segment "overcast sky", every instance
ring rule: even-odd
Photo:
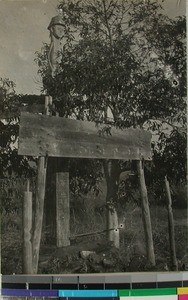
[[[16,90],[18,93],[29,94],[40,94],[40,87],[39,78],[37,74],[37,66],[34,60],[35,56],[35,52],[40,50],[43,42],[50,43],[49,34],[47,27],[52,17],[57,14],[56,8],[58,1],[56,0],[0,0],[0,77],[4,78],[8,78],[16,83]],[[165,11],[169,16],[174,17],[185,14],[185,10],[186,0],[165,0],[164,7]]]

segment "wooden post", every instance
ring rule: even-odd
[[[50,244],[56,244],[56,164],[57,158],[51,157],[49,157],[48,160],[47,170],[46,185],[45,207],[45,219],[46,223],[44,224],[47,233],[46,238],[47,238],[47,242],[50,242]]]
[[[60,172],[56,173],[56,221],[57,241],[57,247],[69,246],[70,244],[70,214],[69,193],[69,172]]]
[[[32,192],[29,191],[29,179],[27,182],[27,188],[26,192],[24,192],[23,214],[23,273],[26,274],[31,274],[33,273],[32,266],[32,241],[31,243],[32,235],[31,231],[32,229]]]
[[[107,237],[108,241],[114,242],[113,243],[116,248],[119,248],[119,226],[118,217],[116,209],[115,202],[117,201],[117,197],[118,185],[120,173],[117,161],[111,161],[113,160],[108,161],[104,160],[103,163],[104,172],[107,185],[106,200],[106,219],[107,223],[106,225]]]
[[[155,258],[153,241],[152,230],[150,213],[149,204],[148,200],[147,189],[145,181],[144,171],[143,167],[142,162],[140,159],[138,162],[137,160],[137,168],[139,180],[140,187],[140,191],[142,207],[142,214],[144,229],[146,244],[146,249],[148,262],[152,264],[151,265],[155,266]]]
[[[46,165],[45,158],[43,157],[39,157],[38,162],[38,166],[37,185],[36,196],[35,217],[34,223],[33,244],[33,274],[37,274],[38,269],[38,265],[40,246],[42,230],[43,217],[44,203],[45,192],[46,172]]]
[[[113,242],[114,246],[117,248],[119,248],[119,228],[117,212],[116,211],[114,207],[113,211],[112,211],[108,209],[107,213],[108,213],[107,221],[108,225],[107,227],[108,231],[108,240]]]
[[[172,267],[173,270],[178,270],[178,267],[176,255],[175,238],[174,226],[174,222],[172,208],[172,202],[170,189],[169,182],[166,176],[165,177],[165,186],[167,203],[168,217],[169,234],[170,252]]]
[[[38,160],[37,182],[36,188],[36,192],[35,213],[34,223],[33,242],[32,246],[33,262],[33,273],[37,275],[38,269],[39,254],[40,248],[42,229],[43,220],[44,208],[45,189],[46,181],[46,177],[47,161],[47,157],[39,157]],[[50,101],[48,96],[46,96],[45,99],[45,114],[49,114],[49,110],[48,106]]]

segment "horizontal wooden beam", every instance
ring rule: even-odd
[[[151,141],[151,135],[149,132],[138,129],[131,128],[122,130],[112,127],[111,129],[103,124],[99,126],[92,122],[74,120],[65,118],[41,115],[22,113],[21,116],[19,136],[19,148],[18,152],[20,155],[35,156],[43,156],[66,157],[89,158],[111,159],[136,160],[140,159],[142,157],[147,160],[151,160],[151,149],[150,145]]]

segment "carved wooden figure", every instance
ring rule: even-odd
[[[51,19],[51,21],[48,27],[49,32],[50,30],[50,35],[51,41],[50,48],[48,56],[49,64],[51,71],[53,77],[55,71],[58,64],[61,60],[62,48],[62,42],[61,42],[64,35],[64,27],[62,18],[59,14]]]

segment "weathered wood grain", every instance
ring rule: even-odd
[[[142,157],[147,160],[151,158],[151,151],[150,147],[151,137],[151,133],[138,129],[133,129],[133,128],[122,130],[111,128],[110,132],[106,133],[104,124],[97,127],[95,123],[91,122],[68,119],[58,117],[31,114],[27,113],[22,113],[21,118],[19,136],[19,149],[18,153],[21,155],[38,156],[46,156],[44,155],[59,157],[95,158],[120,159],[130,160],[133,159],[139,159]]]
[[[32,274],[32,228],[32,192],[29,191],[29,181],[28,179],[27,186],[27,190],[28,191],[24,192],[23,211],[23,273],[26,274]]]
[[[35,214],[33,226],[33,232],[32,249],[32,253],[33,255],[32,260],[33,266],[33,270],[32,270],[34,274],[37,274],[38,270],[39,255],[40,249],[41,240],[44,210],[45,189],[46,183],[47,160],[47,158],[41,156],[38,158],[37,173],[36,191],[35,202]],[[49,113],[48,108],[48,104],[49,106],[51,99],[50,101],[49,96],[45,96],[45,114]]]
[[[57,236],[57,247],[69,246],[70,244],[70,213],[69,192],[69,173],[67,172],[58,172],[60,173],[56,173],[56,216]]]
[[[141,161],[137,161],[137,168],[139,183],[140,193],[141,199],[142,217],[144,230],[146,247],[147,259],[149,263],[153,266],[155,266],[155,257],[153,239],[153,235],[152,230],[151,219],[149,203],[147,189],[145,180],[144,169],[142,161],[140,160]]]
[[[177,272],[178,268],[176,253],[175,237],[174,220],[172,206],[172,201],[170,187],[169,181],[168,180],[166,175],[165,178],[165,182],[166,198],[167,202],[168,220],[168,225],[169,237],[170,251],[171,263],[174,271],[176,270]]]

